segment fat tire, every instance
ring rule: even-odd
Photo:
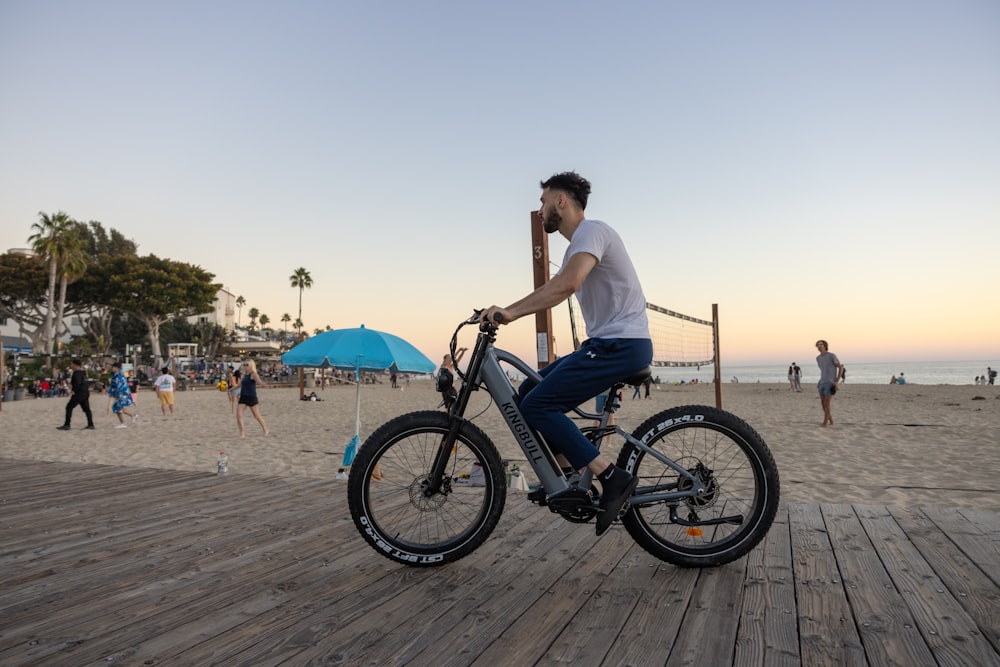
[[[447,414],[439,411],[421,411],[398,416],[378,428],[357,452],[348,480],[348,504],[354,522],[362,536],[378,553],[391,560],[414,567],[431,567],[453,562],[471,553],[488,539],[500,519],[506,499],[506,478],[496,446],[483,431],[468,421],[461,425],[446,476],[450,486],[449,491],[426,498],[420,492],[420,482],[427,477],[435,454],[448,431],[450,420]],[[474,461],[483,469],[482,486],[468,483],[459,476],[469,471]]]
[[[667,506],[662,504],[631,506],[622,519],[623,524],[636,542],[650,553],[665,561],[681,567],[713,567],[736,560],[751,551],[766,535],[777,512],[780,496],[779,476],[773,457],[764,440],[750,425],[731,413],[709,406],[683,406],[666,410],[646,420],[633,433],[634,437],[667,456],[687,469],[699,462],[714,470],[719,483],[717,496],[694,508],[704,520],[716,514],[728,515],[738,511],[744,516],[744,522],[733,530],[731,525],[705,526],[701,537],[689,534],[686,527],[667,521]],[[640,477],[639,487],[660,483],[679,474],[627,441],[619,455],[618,466]],[[683,519],[692,508],[682,499],[678,512]]]

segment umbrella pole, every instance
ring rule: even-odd
[[[356,431],[355,435],[358,436],[360,432],[360,374],[358,368],[356,368]]]

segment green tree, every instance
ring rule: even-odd
[[[52,350],[54,340],[55,304],[56,286],[59,281],[60,271],[64,266],[66,256],[74,254],[79,248],[75,230],[75,221],[61,211],[53,215],[39,212],[39,221],[32,224],[33,233],[27,238],[34,251],[43,257],[48,263],[49,272],[45,319],[43,330],[43,344],[46,357],[46,365],[51,368]]]
[[[241,295],[236,298],[235,303],[238,309],[238,317],[237,326],[241,326],[241,315],[242,307],[246,305],[246,299]]]
[[[209,358],[216,357],[227,344],[227,334],[225,328],[215,323],[204,322],[198,324],[197,329],[198,333],[197,340],[202,347],[202,355]]]
[[[261,327],[261,332],[265,337],[269,339],[268,331],[267,326],[270,322],[270,318],[265,314],[261,314],[259,318],[259,322]]]
[[[260,312],[256,307],[252,307],[248,312],[248,316],[250,317],[249,333],[252,334],[256,332],[256,321],[260,313]]]
[[[222,285],[212,282],[214,275],[197,266],[149,255],[144,257],[124,256],[115,258],[112,263],[113,269],[110,279],[110,305],[135,317],[146,325],[155,365],[159,366],[163,357],[160,343],[159,328],[163,323],[175,318],[191,316],[210,312],[216,295]]]
[[[46,263],[41,257],[12,253],[0,254],[0,315],[12,320],[18,324],[19,335],[30,339],[34,351],[42,349],[46,316],[47,279],[48,273]]]
[[[284,342],[287,338],[287,323],[291,321],[291,317],[289,313],[284,313],[280,319],[283,325],[282,332],[282,341]]]
[[[114,229],[105,230],[101,222],[91,221],[85,225],[79,222],[77,230],[85,248],[88,259],[85,272],[76,282],[70,283],[67,296],[67,313],[76,315],[89,338],[93,343],[96,354],[109,355],[113,345],[112,327],[115,311],[109,304],[109,281],[113,268],[110,264],[114,257],[125,255],[136,256],[138,245]]]
[[[313,282],[310,274],[305,268],[301,267],[294,271],[290,277],[291,287],[299,289],[299,304],[298,317],[296,327],[300,334],[302,326],[302,294],[304,289],[312,287]]]

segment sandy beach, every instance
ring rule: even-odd
[[[778,384],[726,384],[723,389],[723,407],[748,421],[767,441],[779,465],[783,502],[859,503],[920,507],[964,507],[1000,511],[1000,387],[937,385],[847,385],[834,397],[834,427],[820,428],[822,412],[813,386],[797,394]],[[214,472],[220,450],[228,452],[231,474],[332,478],[341,466],[343,452],[355,429],[355,387],[338,385],[318,392],[322,402],[300,402],[297,388],[260,389],[261,411],[272,434],[266,438],[247,411],[247,438],[240,439],[227,395],[212,388],[176,392],[176,417],[164,417],[152,391],[139,392],[140,421],[126,429],[114,429],[115,418],[105,414],[106,395],[91,395],[97,430],[81,430],[87,424],[79,409],[74,414],[72,432],[59,432],[67,398],[29,399],[4,403],[0,418],[0,457]],[[439,397],[429,380],[415,380],[401,390],[384,384],[361,387],[361,439],[389,418],[410,411],[436,409]],[[618,421],[630,429],[659,410],[685,404],[714,404],[714,387],[707,385],[655,388],[650,399],[631,400],[628,391]],[[486,410],[473,420],[492,437],[503,457],[516,461],[524,458],[484,392],[476,394],[470,416]]]

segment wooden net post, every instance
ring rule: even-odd
[[[712,304],[712,311],[713,347],[714,362],[716,408],[722,409],[720,349],[719,336],[718,309],[718,304]]]

